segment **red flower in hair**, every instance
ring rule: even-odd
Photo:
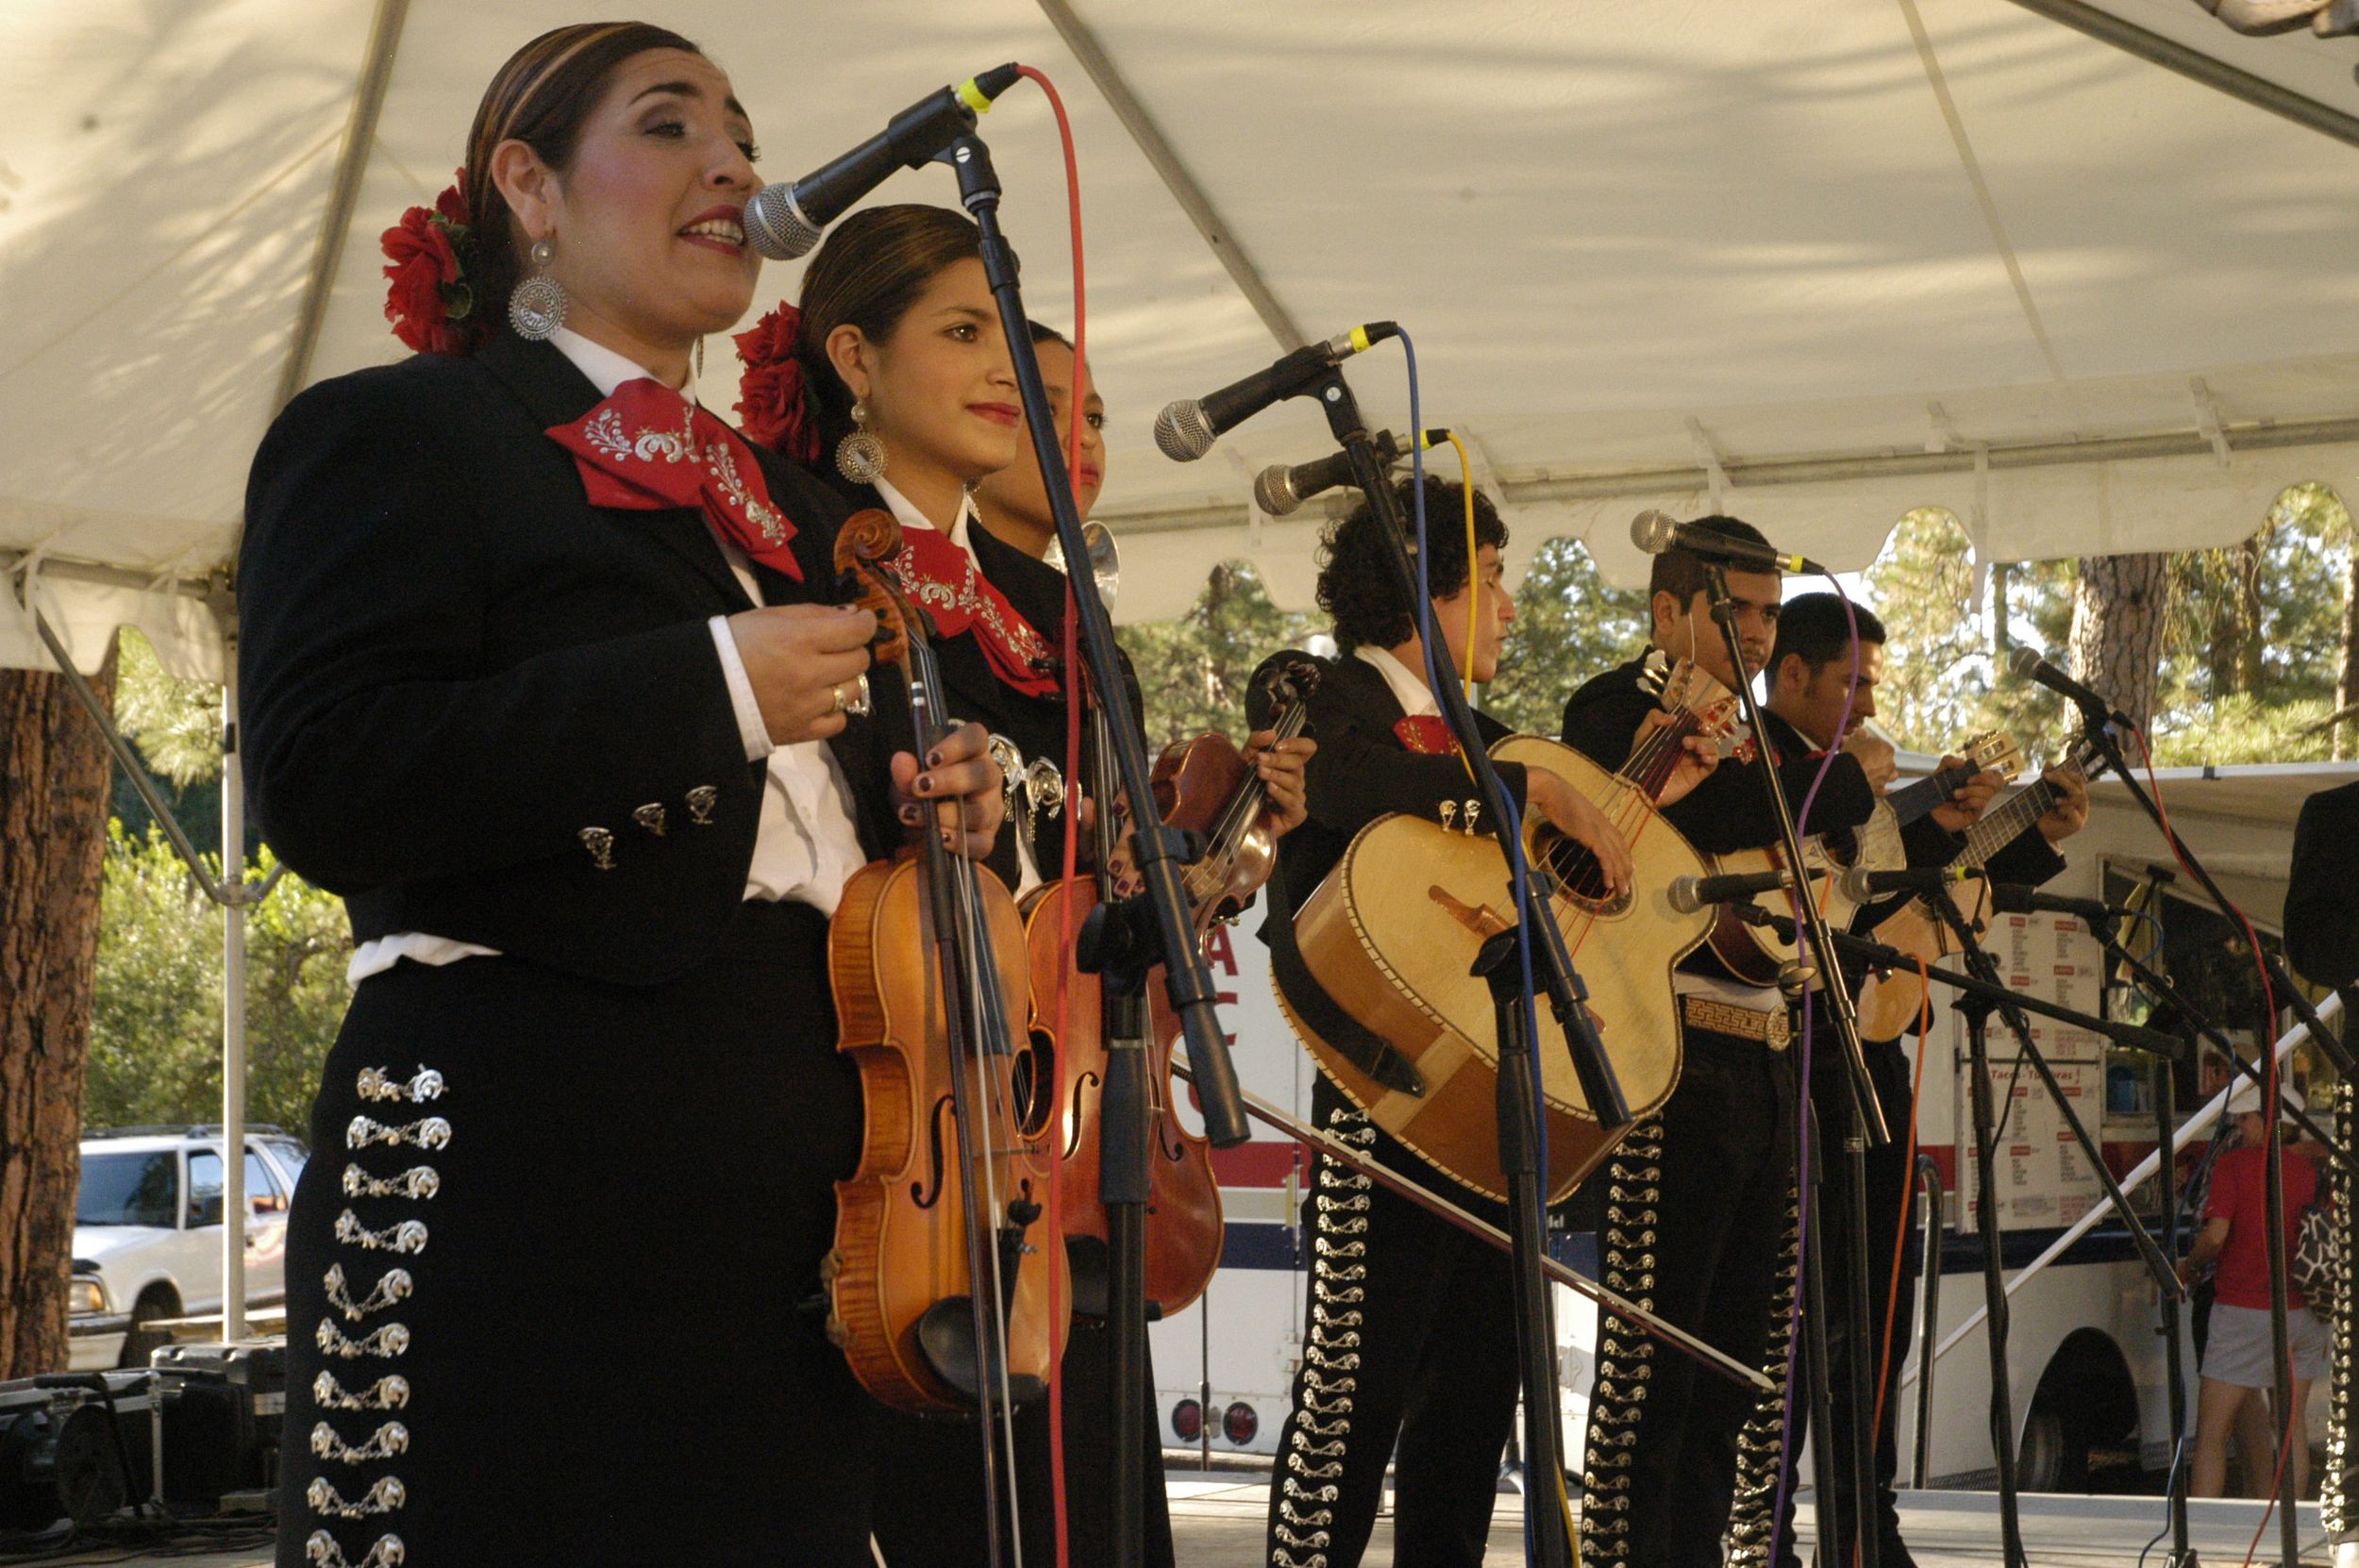
[[[818,434],[808,405],[803,366],[795,352],[802,319],[797,308],[783,303],[762,316],[752,328],[733,338],[743,366],[739,401],[734,405],[745,435],[750,440],[779,454],[808,464],[820,457]]]
[[[398,225],[384,231],[379,243],[390,263],[383,271],[390,281],[385,313],[396,336],[415,352],[468,353],[480,336],[474,317],[472,290],[465,278],[456,246],[467,235],[470,220],[457,180],[464,177],[460,170],[450,186],[438,194],[432,210],[417,205],[406,209]]]

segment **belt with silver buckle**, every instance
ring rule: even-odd
[[[1762,1011],[1696,994],[1684,994],[1680,997],[1682,1022],[1693,1027],[1766,1044],[1774,1052],[1787,1048],[1792,1029],[1786,1011]]]

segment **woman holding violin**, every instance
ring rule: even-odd
[[[839,223],[812,257],[800,283],[799,307],[779,307],[737,342],[746,367],[739,408],[751,437],[801,462],[856,509],[881,509],[899,525],[902,553],[894,567],[913,606],[934,625],[933,651],[949,712],[984,727],[1012,788],[1034,763],[1062,767],[1066,709],[1057,661],[1064,587],[1062,575],[978,526],[971,492],[979,480],[1019,459],[1024,435],[1013,370],[980,260],[980,233],[962,212],[908,203],[864,209]],[[877,1543],[891,1568],[935,1561],[966,1565],[986,1561],[990,1511],[975,1425],[952,1412],[922,1416],[889,1410],[877,1423]],[[1062,785],[1033,792],[1007,817],[986,864],[1010,890],[1028,891],[1062,865]],[[1054,1496],[1046,1460],[1045,1404],[1037,1401],[1015,1411],[1013,1498],[1028,1562],[1054,1561]],[[878,730],[891,733],[900,694],[878,682]]]
[[[1148,1295],[1166,1316],[1196,1298],[1217,1261],[1222,1239],[1221,1210],[1205,1143],[1178,1125],[1167,1055],[1178,1031],[1162,1000],[1160,973],[1147,982],[1155,1043],[1149,1056],[1150,1093],[1157,1096],[1146,1234]],[[1166,753],[1154,769],[1159,808],[1194,816],[1175,824],[1208,833],[1221,805],[1246,791],[1256,797],[1259,826],[1272,840],[1304,820],[1303,769],[1315,745],[1308,737],[1263,731],[1251,736],[1242,758],[1225,736],[1206,735]],[[1112,1347],[1107,1323],[1083,1307],[1062,1361],[1062,1423],[1069,1543],[1079,1561],[1105,1537],[1114,1437],[1109,1425]],[[1098,994],[1094,977],[1067,973],[1073,994],[1060,1057],[1077,1138],[1065,1173],[1065,1216],[1080,1278],[1103,1280],[1107,1221],[1097,1196],[1097,1089],[1104,1082],[1105,1042],[1093,1036]],[[1080,421],[1075,501],[1086,520],[1105,479],[1104,404],[1084,369],[1077,394],[1075,349],[1056,329],[1035,322],[1029,327],[1062,447],[1071,444],[1076,416]],[[977,485],[975,497],[983,527],[1029,556],[1044,555],[1056,536],[1042,470],[1031,459],[1028,435],[1024,456]],[[1171,1550],[1151,1358],[1144,1369],[1144,1444],[1146,1564],[1169,1564]],[[1035,1004],[1046,1014],[1052,1007],[1057,976],[1071,961],[1053,901],[1031,909]],[[1116,851],[1109,888],[1118,894],[1130,889],[1126,853]],[[1197,926],[1233,910],[1210,900]],[[1180,779],[1211,786],[1164,797]],[[1046,1450],[1046,1430],[1034,1426],[1035,1447]],[[1081,903],[1096,898],[1083,877]],[[1219,859],[1216,849],[1196,870]],[[1204,758],[1225,753],[1208,769]]]
[[[288,406],[255,459],[240,575],[248,775],[259,825],[287,863],[346,898],[356,937],[354,1002],[326,1065],[289,1240],[290,1363],[279,1560],[285,1568],[503,1561],[865,1564],[869,1409],[809,1301],[862,1130],[858,1081],[840,1057],[827,967],[828,925],[848,876],[935,809],[955,850],[980,855],[998,835],[1000,781],[977,727],[897,757],[862,721],[874,616],[835,604],[836,496],[749,446],[689,392],[694,345],[744,315],[759,267],[738,224],[756,177],[751,128],[725,74],[678,34],[632,23],[567,25],[524,45],[483,94],[455,186],[388,234],[393,321],[414,357],[314,386]],[[614,1437],[703,1385],[693,1418],[634,1444]]]

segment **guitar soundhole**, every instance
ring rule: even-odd
[[[1628,911],[1632,901],[1629,891],[1610,894],[1599,864],[1593,851],[1550,826],[1543,826],[1534,832],[1532,872],[1551,896],[1564,897],[1592,915],[1609,917]]]

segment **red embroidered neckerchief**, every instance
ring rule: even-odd
[[[1423,755],[1454,756],[1461,752],[1456,738],[1446,721],[1438,715],[1407,715],[1396,721],[1393,727],[1396,737],[1408,751]]]
[[[789,545],[798,529],[771,500],[755,454],[724,422],[652,378],[627,380],[578,422],[549,427],[546,433],[575,455],[589,500],[595,506],[635,509],[696,507],[747,557],[800,581],[805,575]]]
[[[1049,672],[1052,653],[1048,643],[981,573],[969,551],[940,531],[929,527],[905,527],[895,568],[912,599],[928,612],[939,636],[946,638],[971,631],[1000,683],[1023,694],[1038,697],[1055,694],[1060,688]]]

